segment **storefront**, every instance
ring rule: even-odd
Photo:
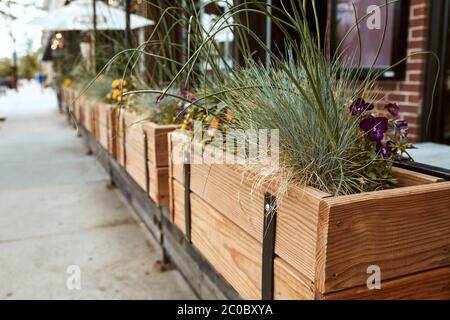
[[[434,107],[430,116],[429,127],[429,131],[424,131],[422,136],[424,140],[450,144],[450,105],[449,101],[450,85],[449,79],[450,74],[449,37],[449,23],[450,1],[446,0],[440,0],[438,1],[432,1],[432,6],[428,9],[429,15],[429,50],[435,52],[440,61],[441,66],[439,74],[439,81],[436,90]],[[426,66],[424,80],[424,96],[423,100],[424,114],[429,114],[432,101],[433,83],[434,79],[431,77],[438,72],[435,59],[430,58]],[[425,127],[428,120],[424,118],[422,122]]]
[[[436,73],[431,70],[427,63],[430,59],[430,65],[437,64],[426,54],[416,54],[419,52],[428,50],[429,45],[428,36],[431,9],[432,5],[444,15],[444,11],[440,8],[445,1],[421,0],[401,0],[388,6],[389,10],[386,18],[385,0],[368,1],[364,0],[353,1],[347,0],[330,0],[328,4],[328,11],[327,20],[330,31],[331,48],[335,50],[338,45],[349,29],[355,25],[355,12],[358,17],[362,17],[367,13],[371,12],[371,6],[381,6],[378,10],[380,21],[376,21],[376,15],[359,24],[359,35],[355,29],[341,47],[359,48],[361,42],[361,59],[356,52],[353,59],[363,67],[369,68],[373,65],[375,70],[384,71],[377,85],[383,93],[384,97],[377,97],[380,99],[378,107],[382,108],[385,100],[397,102],[401,107],[402,115],[408,122],[410,127],[409,132],[411,141],[430,141],[443,142],[443,129],[437,125],[438,118],[433,117],[436,111],[443,112],[445,107],[440,100],[436,100],[434,111],[429,124],[429,131],[424,130],[428,117],[428,109],[425,105],[430,106],[432,101],[425,101],[426,96],[430,100],[434,80]],[[393,68],[388,68],[407,57],[408,59]],[[383,44],[377,57],[380,43]],[[448,17],[448,9],[444,16]]]
[[[356,28],[340,48],[359,48],[359,39],[361,43],[361,66],[368,68],[373,64],[377,71],[383,70],[412,54],[406,61],[383,73],[377,85],[384,92],[384,97],[379,97],[379,106],[384,105],[384,100],[397,102],[401,107],[402,115],[410,124],[410,141],[432,141],[450,144],[450,110],[446,103],[447,46],[448,12],[449,14],[448,1],[434,0],[400,0],[389,5],[389,13],[386,20],[385,0],[329,0],[328,2],[316,0],[317,18],[321,23],[320,37],[329,41],[331,52],[335,51],[346,32],[355,25],[355,15],[360,18],[370,11],[370,6],[379,6],[380,21],[363,21],[359,24],[359,37]],[[276,27],[267,22],[266,18],[256,14],[250,18],[253,31],[279,52],[284,52],[285,39]],[[436,74],[436,60],[429,54],[413,54],[433,49],[439,56],[442,64],[441,76],[432,113],[428,123],[428,117],[431,104],[431,95]],[[268,4],[290,10],[290,1],[271,0]],[[254,57],[264,62],[266,58],[263,50],[259,50],[255,40],[252,44],[255,49]],[[383,45],[378,57],[374,59],[381,41]],[[432,38],[428,36],[429,27],[433,29]],[[311,16],[309,22],[313,26],[315,17]],[[386,24],[385,39],[381,38]],[[367,24],[374,24],[373,28],[366,28]],[[243,1],[234,1],[234,4],[239,4]],[[239,59],[239,51],[234,56]]]

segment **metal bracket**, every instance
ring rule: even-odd
[[[126,168],[126,159],[127,161],[126,152],[126,126],[125,119],[123,116],[122,120],[123,134],[122,139],[122,143],[123,159],[123,163],[124,163],[123,167]]]
[[[450,170],[429,165],[408,160],[404,160],[396,162],[395,162],[394,166],[401,168],[410,170],[416,172],[430,175],[436,177],[441,178],[447,181],[450,181]]]
[[[262,262],[262,290],[261,294],[262,300],[273,300],[274,259],[275,235],[276,224],[277,202],[276,197],[266,191],[264,198],[264,217]]]
[[[184,177],[185,199],[185,232],[186,238],[189,243],[191,243],[191,214],[190,191],[190,183],[191,169],[189,160],[190,158],[190,154],[187,150],[185,154],[184,169]]]
[[[144,147],[145,157],[144,155],[145,161],[145,166],[146,184],[146,188],[147,196],[149,196],[150,188],[150,181],[149,176],[150,172],[148,162],[149,162],[148,155],[148,147],[147,132],[145,131],[143,132],[144,140]]]

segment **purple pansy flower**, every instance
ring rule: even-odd
[[[379,142],[384,139],[384,134],[388,129],[388,119],[385,117],[377,117],[369,116],[361,121],[360,126],[361,129],[365,132],[367,136],[369,141]]]
[[[357,100],[353,102],[354,103],[350,106],[350,110],[353,116],[355,116],[367,111],[374,109],[374,105],[370,103],[366,103],[364,99],[360,98],[357,99]]]
[[[194,93],[197,92],[193,89],[189,89],[184,87],[179,89],[179,94],[184,97],[188,97],[190,95],[196,94]]]
[[[184,97],[187,96],[188,90],[187,88],[180,88],[179,90],[179,94]]]
[[[198,99],[194,97],[190,99],[191,103],[194,103],[198,101]]]
[[[376,147],[376,151],[378,155],[382,158],[386,160],[388,160],[391,158],[393,151],[392,146],[392,142],[389,141],[386,145],[384,145],[380,142],[377,143]]]
[[[394,117],[397,117],[399,114],[400,109],[399,106],[395,103],[387,103],[384,108]]]
[[[395,126],[400,129],[406,127],[408,127],[408,125],[407,121],[403,120],[398,120],[396,121],[395,122]]]
[[[409,131],[409,128],[407,127],[402,129],[403,137],[406,139],[408,135]]]

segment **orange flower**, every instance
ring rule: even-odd
[[[232,113],[228,110],[226,114],[226,117],[229,122],[232,122],[233,121],[233,117]]]
[[[211,127],[215,129],[217,129],[219,125],[219,119],[216,117],[214,117],[211,123]]]

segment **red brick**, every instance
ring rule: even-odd
[[[423,7],[419,7],[413,8],[413,12],[412,13],[414,17],[421,16],[427,16],[428,14],[428,10],[427,6],[421,6]]]
[[[427,4],[428,6],[428,2],[431,0],[410,0],[410,6],[412,6],[420,4]]]
[[[412,27],[427,26],[428,24],[428,17],[423,17],[425,18],[410,19],[409,24],[410,29]]]
[[[409,95],[408,98],[408,102],[413,103],[419,103],[421,98],[421,96],[419,95]]]
[[[377,84],[377,88],[380,90],[387,91],[396,91],[397,89],[397,83],[393,82],[386,83],[382,82],[381,82]]]
[[[418,106],[408,105],[399,104],[400,110],[401,112],[408,113],[415,113],[419,114],[420,108]]]
[[[419,129],[416,127],[411,127],[410,125],[409,129],[409,133],[412,135],[417,135],[419,133]]]
[[[398,103],[401,102],[406,102],[406,97],[405,95],[395,94],[389,94],[388,97],[389,101],[398,102]]]
[[[421,38],[426,37],[428,32],[426,31],[428,30],[423,29],[419,29],[417,30],[413,30],[411,34],[412,36],[412,38]]]
[[[426,48],[428,43],[427,40],[413,40],[408,42],[408,49],[424,49]]]
[[[402,91],[411,92],[420,92],[422,88],[420,84],[401,84],[400,86],[400,90]]]
[[[418,82],[422,81],[423,77],[423,74],[421,73],[417,73],[419,74],[409,74],[407,78],[408,78],[408,81],[420,81]]]
[[[419,115],[406,115],[401,117],[408,122],[410,124],[414,124],[418,125],[420,121],[420,119]]]
[[[425,65],[426,64],[422,61],[423,62],[408,62],[406,68],[408,69],[406,70],[418,71],[422,71]]]

